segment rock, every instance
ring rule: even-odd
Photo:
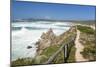
[[[38,47],[37,51],[40,55],[44,49],[50,47],[48,46],[59,45],[63,44],[64,41],[65,43],[66,37],[68,37],[72,34],[69,34],[75,32],[75,30],[76,29],[72,28],[68,31],[66,31],[62,34],[58,36],[56,36],[51,28],[47,31],[47,32],[42,34],[40,38],[35,44],[39,46]]]
[[[40,44],[40,41],[38,41],[34,44],[36,45]]]
[[[47,31],[47,32],[42,34],[41,37],[35,44],[39,46],[38,47],[39,50],[44,49],[50,46],[54,43],[54,41],[56,38],[56,36],[51,28]]]
[[[33,47],[31,46],[27,46],[27,49],[31,49]]]

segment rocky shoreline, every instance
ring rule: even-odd
[[[45,33],[42,34],[40,38],[35,44],[37,47],[37,53],[35,57],[33,59],[32,57],[30,61],[30,58],[28,61],[28,58],[26,62],[26,59],[25,61],[23,57],[21,60],[21,58],[17,60],[12,62],[12,64],[16,66],[17,63],[18,66],[25,65],[29,65],[33,64],[31,65],[36,64],[41,64],[48,60],[48,58],[58,50],[61,45],[65,43],[69,40],[71,39],[72,35],[76,34],[76,28],[75,27],[71,27],[71,28],[60,35],[58,36],[56,36],[51,28]],[[30,46],[28,46],[27,49],[32,49],[32,47]]]

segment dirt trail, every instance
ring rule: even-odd
[[[76,52],[75,54],[76,62],[84,61],[88,61],[88,60],[84,58],[80,52],[82,52],[84,48],[84,46],[79,42],[80,32],[81,31],[77,30],[77,35],[75,40],[75,44]]]

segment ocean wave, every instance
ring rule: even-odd
[[[48,23],[43,22],[45,23],[43,25],[42,22],[36,23],[26,23],[22,22],[24,23],[20,22],[22,23],[12,23],[12,60],[25,57],[31,57],[35,55],[36,51],[36,49],[34,43],[39,39],[43,32],[47,32],[49,28],[52,28],[55,34],[58,35],[62,34],[64,32],[69,29],[69,27],[61,26],[56,26],[59,25],[63,25],[66,23],[61,23],[61,24],[56,22],[51,24],[50,25],[48,21]],[[29,45],[33,45],[34,49],[27,49],[27,45],[28,47]]]

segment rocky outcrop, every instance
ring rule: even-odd
[[[48,30],[48,32],[42,34],[40,39],[36,42],[36,45],[38,45],[38,50],[37,51],[40,55],[44,49],[50,46],[62,44],[65,43],[63,42],[67,40],[66,39],[69,35],[70,37],[70,31],[71,33],[76,31],[74,30],[76,29],[72,28],[68,31],[65,32],[59,36],[56,36],[51,28]]]
[[[38,45],[38,50],[42,50],[52,45],[52,43],[53,45],[55,41],[54,40],[56,39],[56,35],[54,33],[51,28],[48,30],[48,32],[42,34],[40,39],[39,39],[37,43],[36,41],[36,45]]]

